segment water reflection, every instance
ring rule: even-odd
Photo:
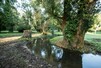
[[[94,55],[90,53],[91,54],[83,54],[82,57],[82,62],[83,68],[101,68],[101,56],[99,55]]]
[[[74,52],[64,49],[64,52],[61,63],[62,63],[62,68],[82,68],[82,58],[80,53],[75,51],[76,52]]]
[[[100,66],[101,62],[101,56],[100,55],[86,54],[82,54],[78,52],[74,52],[66,49],[62,49],[50,43],[48,39],[46,38],[37,38],[39,39],[35,39],[33,42],[35,43],[33,43],[33,47],[31,47],[31,49],[34,55],[35,55],[39,56],[43,58],[47,61],[51,63],[54,63],[57,67],[58,68],[101,68],[101,64]]]

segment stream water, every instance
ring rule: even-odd
[[[97,54],[88,53],[86,54],[87,53],[82,54],[78,52],[74,52],[69,50],[60,48],[54,45],[49,43],[48,41],[43,39],[38,39],[40,40],[35,40],[32,47],[30,47],[31,50],[33,54],[40,57],[44,59],[50,63],[52,63],[58,67],[56,68],[101,68],[101,55]]]

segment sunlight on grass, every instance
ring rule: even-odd
[[[100,50],[101,52],[101,32],[97,32],[96,35],[93,31],[93,33],[87,32],[85,36],[84,40],[89,42],[93,44],[99,52]],[[51,39],[50,38],[51,43],[54,43],[58,41],[58,40],[63,38],[63,36],[59,36],[55,37]],[[58,34],[63,34],[59,32],[58,32]]]
[[[101,39],[101,34],[89,33],[88,31],[85,36],[85,40],[93,39],[96,38],[94,39],[98,38],[96,39]]]
[[[62,35],[62,32],[55,32],[55,34],[59,34]]]
[[[94,45],[98,51],[101,51],[101,33],[96,33],[98,34],[92,33],[87,32],[85,36],[85,40],[89,42],[94,44]]]
[[[2,33],[0,33],[0,38],[7,37],[17,36],[21,36],[22,34],[23,33],[13,32],[15,33],[4,32]]]
[[[55,37],[51,39],[50,38],[51,43],[54,43],[60,39],[64,38],[62,37],[64,36],[59,36]]]
[[[94,33],[87,32],[84,39],[87,41],[92,41],[94,39],[101,39],[101,35],[100,32],[96,34]],[[62,36],[59,36],[52,38],[50,41],[54,42],[59,40],[60,39],[64,37]],[[55,33],[58,34],[63,34],[61,32],[57,32],[59,33]]]

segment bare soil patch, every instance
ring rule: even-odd
[[[57,67],[53,64],[50,64],[44,60],[39,57],[33,55],[31,51],[27,48],[26,43],[26,41],[17,41],[15,42],[14,40],[13,42],[5,44],[0,44],[0,68],[55,68]]]

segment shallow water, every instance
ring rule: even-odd
[[[60,47],[55,46],[52,44],[51,44],[45,40],[43,39],[42,39],[39,41],[35,41],[34,43],[32,48],[31,46],[31,50],[34,55],[39,56],[47,61],[56,65],[57,67],[58,68],[101,68],[101,55],[89,53],[87,55],[86,53],[82,54],[78,52],[75,52],[64,49],[58,48]],[[42,40],[43,40],[45,41],[42,42]]]
[[[96,55],[90,53],[88,54],[83,54],[82,57],[82,68],[101,68],[101,55],[96,54]]]

